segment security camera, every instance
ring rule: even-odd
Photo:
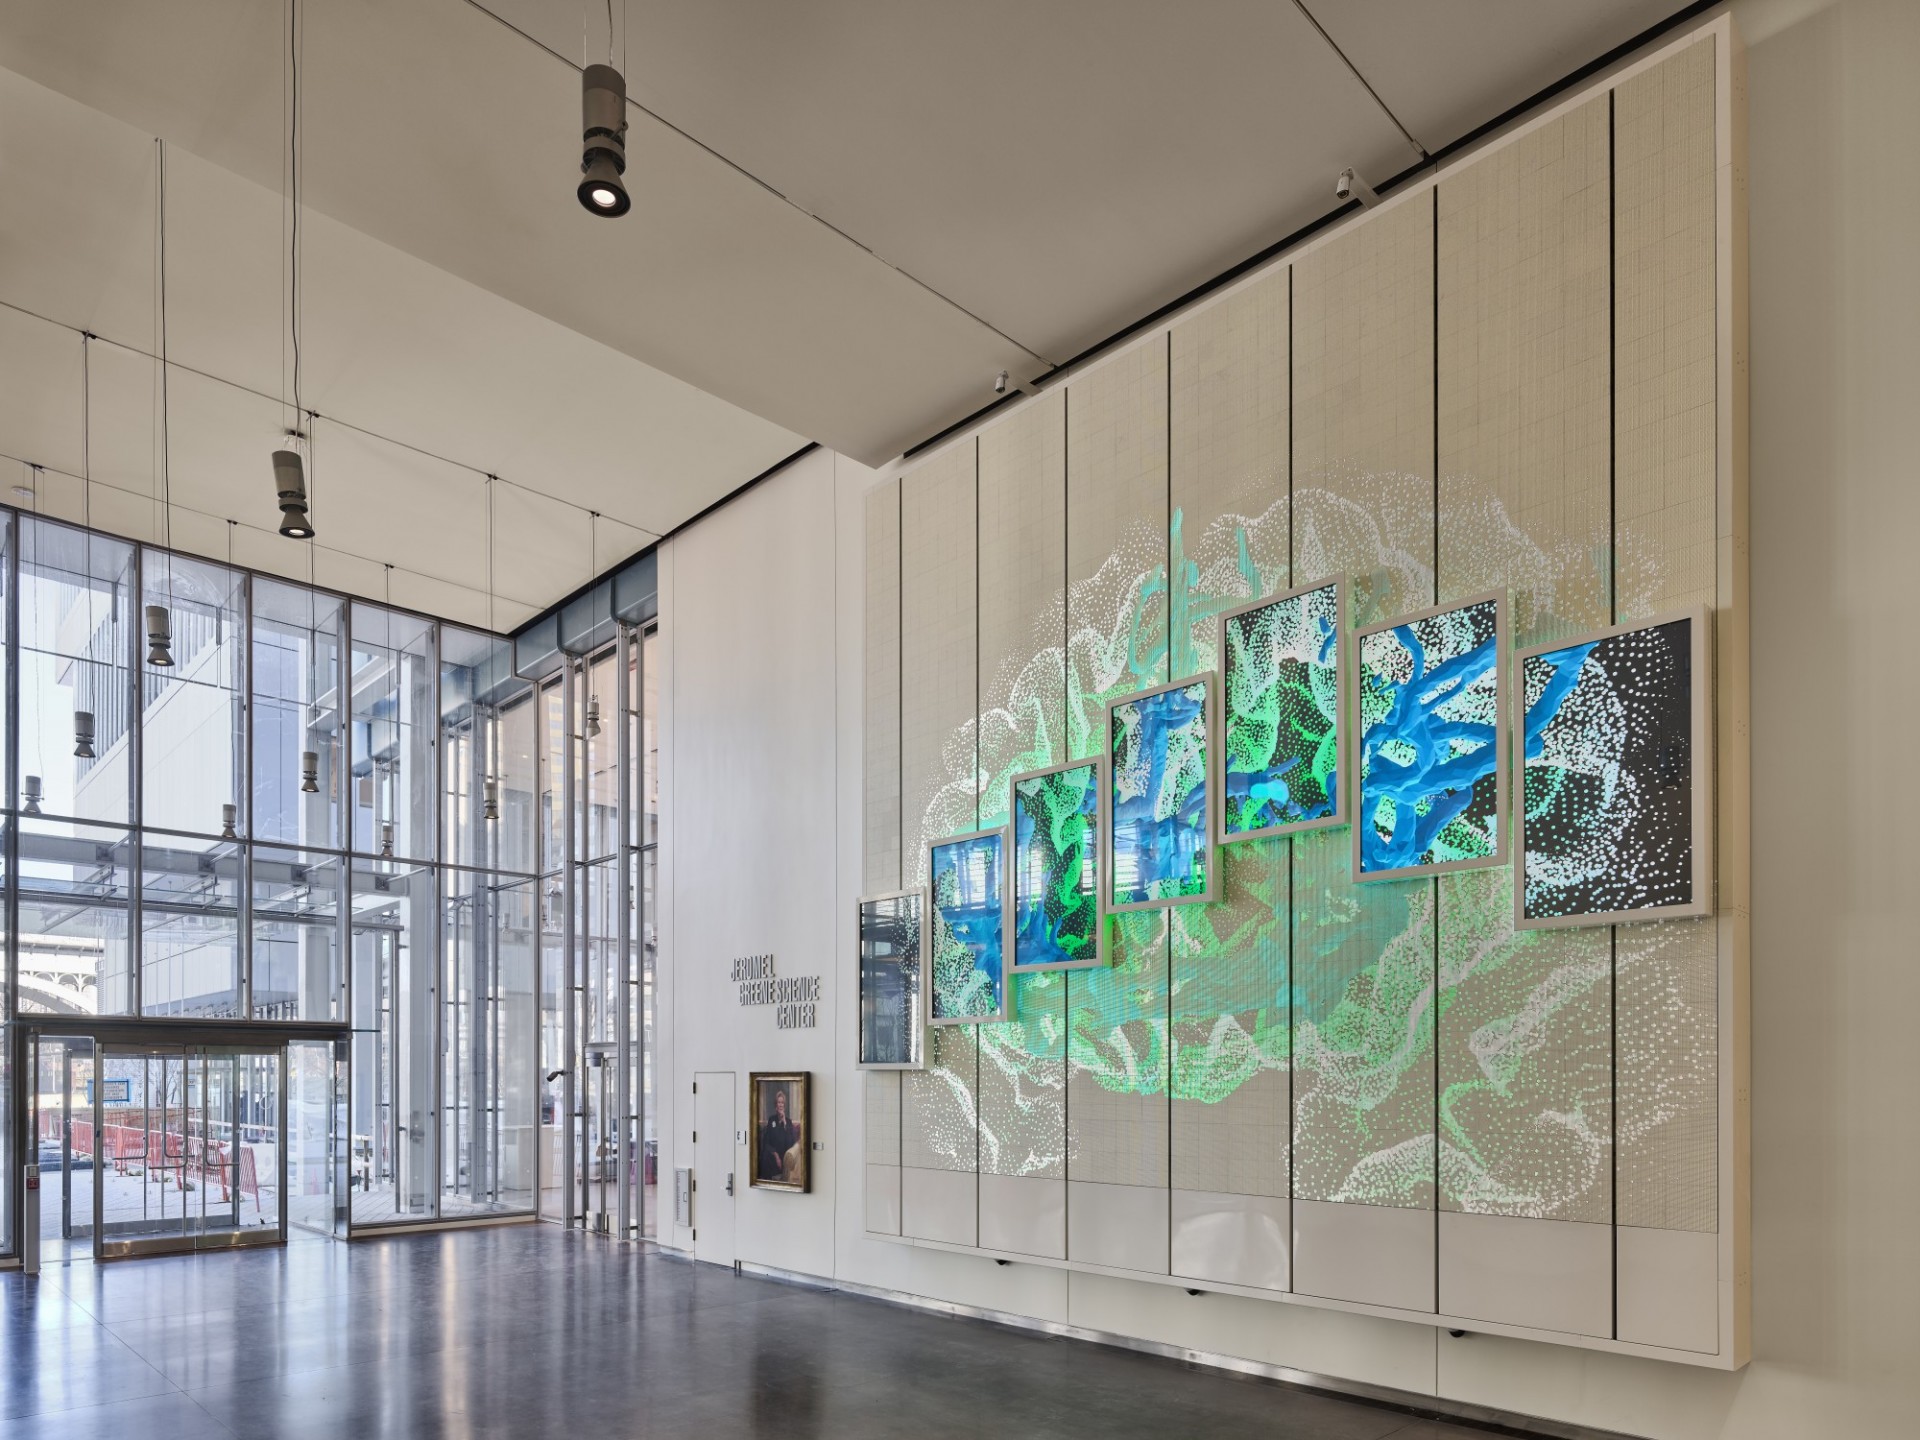
[[[1336,199],[1343,203],[1358,200],[1363,208],[1369,208],[1378,201],[1377,193],[1352,167],[1341,170],[1337,178],[1335,191]]]
[[[615,218],[629,212],[631,203],[623,178],[626,163],[624,141],[627,130],[625,82],[620,73],[609,65],[588,65],[583,72],[583,152],[577,196],[588,213]]]
[[[993,385],[993,392],[997,395],[1004,395],[1008,390],[1010,377],[1008,371],[1002,370],[996,375]]]

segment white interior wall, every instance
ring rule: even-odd
[[[669,1036],[663,1043],[662,1169],[691,1163],[684,1098],[699,1069],[760,1068],[812,1068],[817,1135],[829,1145],[810,1196],[742,1193],[737,1212],[738,1257],[750,1262],[1667,1440],[1909,1435],[1920,1408],[1920,1263],[1912,1212],[1920,1175],[1906,1098],[1920,1091],[1920,1052],[1905,1029],[1920,1002],[1896,826],[1912,805],[1902,723],[1920,687],[1903,659],[1910,538],[1920,530],[1915,394],[1920,391],[1920,280],[1911,259],[1920,224],[1920,7],[1907,0],[1756,0],[1733,7],[1750,45],[1754,811],[1753,1364],[1735,1374],[1340,1314],[891,1244],[862,1232],[860,1083],[851,1063],[849,969],[861,865],[862,495],[882,474],[819,452],[662,547],[662,616],[668,650],[663,913]],[[719,980],[730,957],[772,949],[783,972],[823,975],[822,1029],[778,1034],[766,1012],[740,1012]]]

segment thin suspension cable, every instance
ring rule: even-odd
[[[171,551],[170,444],[170,428],[167,302],[166,241],[166,190],[164,141],[156,138],[158,198],[156,218],[158,233],[158,290],[160,329],[161,431],[161,468],[164,544]],[[169,597],[171,601],[171,568],[169,564]]]
[[[90,418],[90,350],[92,335],[83,331],[82,336],[83,377],[83,434],[82,439],[83,525],[91,529]]]
[[[295,430],[304,428],[305,419],[301,396],[301,359],[300,326],[303,297],[301,292],[299,123],[302,101],[300,87],[298,42],[303,16],[298,0],[289,0],[289,62],[290,66],[289,161],[291,203],[289,269],[289,300]]]

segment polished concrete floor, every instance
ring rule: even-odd
[[[1484,1433],[1084,1343],[1054,1339],[748,1277],[535,1225],[353,1243],[309,1241],[278,1249],[50,1267],[35,1279],[0,1273],[0,1436],[142,1440],[218,1437],[562,1437],[585,1440],[627,1436],[742,1437],[1097,1437],[1240,1436],[1306,1440],[1484,1440]]]

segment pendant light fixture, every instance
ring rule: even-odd
[[[154,667],[169,668],[174,665],[172,650],[172,637],[169,608],[164,605],[147,605],[145,609],[149,649],[147,662]]]
[[[221,808],[222,822],[220,838],[228,840],[237,840],[237,805],[233,803],[223,803]]]
[[[387,859],[394,859],[394,826],[392,822],[383,822],[380,827],[381,837],[380,858]]]
[[[620,70],[614,68],[614,28],[612,0],[607,1],[607,64],[589,64],[582,71],[582,113],[583,149],[577,195],[584,209],[593,215],[616,218],[629,212],[632,204],[623,179],[626,163],[625,140],[628,127],[626,116],[626,83]]]
[[[84,759],[93,759],[97,756],[94,747],[95,731],[95,719],[91,711],[76,711],[74,716],[75,738],[74,757]]]
[[[27,816],[39,816],[43,813],[41,806],[43,792],[42,779],[39,775],[25,775],[23,781],[23,814]]]
[[[156,205],[161,406],[161,492],[163,545],[168,553],[166,557],[168,597],[171,601],[171,571],[170,421],[167,307],[165,141],[156,138]],[[145,612],[149,649],[148,664],[158,668],[173,667],[171,618],[169,605],[146,605]]]
[[[301,757],[301,766],[302,776],[300,790],[304,793],[318,793],[317,773],[319,757],[317,752],[303,751]]]
[[[496,778],[489,776],[483,781],[483,817],[488,822],[498,821],[500,817],[499,796],[499,783]]]
[[[303,428],[309,419],[302,406],[300,325],[302,310],[300,231],[301,218],[299,128],[301,101],[299,82],[300,50],[299,0],[288,0],[288,47],[290,86],[287,133],[290,210],[288,273],[288,324],[292,363],[292,395],[293,423],[286,432],[288,442],[271,454],[276,500],[280,512],[279,535],[298,540],[313,540],[315,533],[310,516],[303,446],[308,438]]]
[[[589,538],[588,593],[589,614],[592,614],[592,590],[597,564],[597,526],[598,512],[590,510]],[[601,732],[600,705],[596,694],[591,694],[584,713],[583,731],[587,739],[597,738]]]

